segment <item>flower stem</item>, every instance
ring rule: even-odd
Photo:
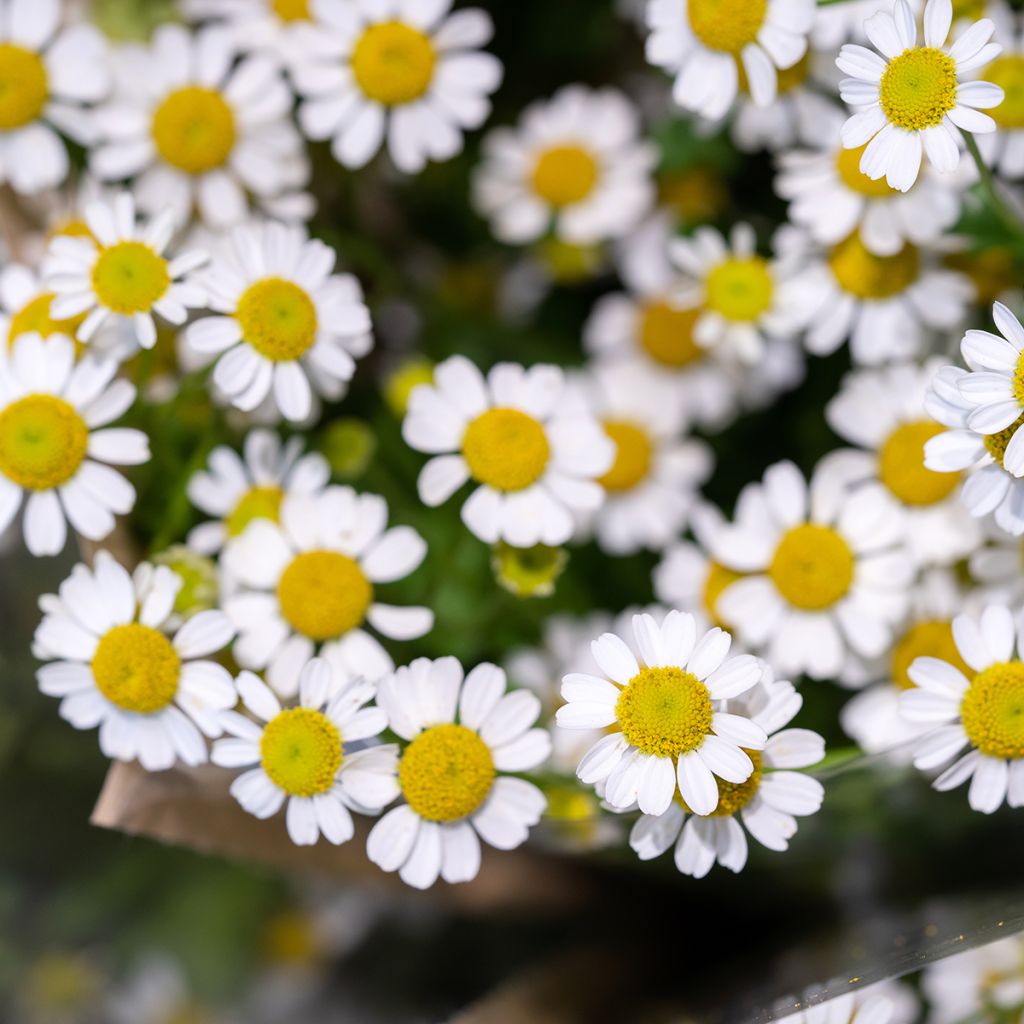
[[[973,134],[961,129],[968,150],[978,170],[979,182],[986,204],[1005,226],[1015,235],[1024,235],[1024,226],[1019,215],[1009,206],[999,193],[990,167],[985,163]]]

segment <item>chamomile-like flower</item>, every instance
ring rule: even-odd
[[[316,23],[315,0],[185,0],[183,6],[186,14],[196,21],[214,21],[225,24],[239,52],[270,55],[287,67],[293,63],[296,57],[298,37],[309,25]]]
[[[926,966],[921,979],[921,988],[929,1003],[930,1012],[926,1024],[956,1024],[972,1017],[1003,1016],[1010,1020],[1018,1017],[1024,1000],[1024,938],[1019,934],[943,958]]]
[[[657,156],[651,144],[641,139],[638,113],[625,96],[612,89],[593,91],[581,85],[566,86],[547,101],[533,104],[525,110],[516,129],[500,128],[490,132],[483,142],[484,159],[475,176],[473,191],[476,207],[490,219],[493,233],[499,240],[512,244],[530,243],[552,230],[559,240],[577,245],[588,245],[624,235],[639,223],[654,201],[653,169]]]
[[[446,161],[461,151],[464,131],[480,128],[490,112],[490,96],[501,83],[503,67],[494,56],[479,49],[489,42],[494,29],[488,13],[473,7],[450,13],[451,0],[397,0],[379,4],[376,0],[319,0],[315,8],[316,26],[297,33],[292,78],[303,100],[298,113],[300,126],[311,140],[331,140],[331,150],[338,162],[353,169],[365,165],[385,143],[395,166],[407,173],[419,173],[429,160]]]
[[[933,727],[915,747],[914,765],[929,772],[957,758],[932,784],[939,791],[950,790],[971,779],[967,800],[974,810],[992,814],[1005,800],[1011,808],[1024,806],[1024,644],[1009,608],[992,604],[977,617],[962,614],[953,620],[953,636],[959,657],[974,673],[966,676],[957,665],[936,657],[919,657],[910,665],[909,677],[917,685],[901,697],[901,711],[908,720]],[[971,748],[965,756],[959,756],[966,746]]]
[[[50,307],[55,294],[48,290],[38,274],[29,267],[18,263],[10,263],[0,270],[0,358],[12,349],[17,339],[25,334],[34,333],[45,339],[55,336],[61,336],[73,340],[84,316],[61,320],[52,318]]]
[[[139,430],[107,426],[125,413],[135,399],[135,388],[126,380],[113,381],[117,364],[88,357],[76,363],[73,343],[65,336],[53,336],[47,342],[34,332],[18,338],[9,357],[0,359],[0,534],[8,526],[24,502],[23,531],[27,548],[34,555],[55,555],[65,547],[68,521],[76,532],[93,541],[105,538],[115,527],[115,515],[128,513],[134,506],[136,494],[131,484],[109,465],[138,465],[150,459],[147,436]]]
[[[54,292],[50,314],[59,319],[68,319],[87,314],[76,332],[77,340],[88,343],[112,317],[131,322],[137,344],[149,350],[157,343],[155,313],[170,324],[183,324],[190,308],[202,306],[206,295],[197,287],[180,279],[206,262],[206,254],[198,250],[184,252],[170,259],[165,253],[176,227],[173,212],[166,210],[144,225],[137,223],[134,200],[129,192],[119,193],[111,203],[98,201],[86,207],[85,218],[90,235],[58,235],[52,239],[42,268],[48,287]]]
[[[649,62],[664,69],[674,76],[673,97],[677,104],[715,121],[724,115],[735,99],[742,75],[754,102],[763,106],[772,102],[778,91],[778,70],[792,68],[804,55],[816,8],[812,0],[654,0],[647,7],[648,36],[645,50]]]
[[[376,601],[375,586],[404,578],[420,566],[427,548],[419,534],[408,526],[387,528],[387,504],[379,495],[358,495],[349,487],[330,487],[319,496],[293,495],[282,501],[279,523],[257,518],[224,552],[224,565],[239,584],[239,591],[225,602],[225,610],[240,630],[233,652],[241,667],[266,671],[267,682],[285,699],[297,693],[300,672],[315,653],[329,662],[339,683],[359,676],[373,682],[394,668],[390,656],[365,628],[366,622],[384,636],[398,640],[414,639],[428,632],[434,622],[431,610],[420,607],[398,607]]]
[[[667,811],[677,791],[695,814],[708,815],[719,805],[718,778],[737,785],[746,782],[756,770],[749,752],[763,750],[766,738],[763,728],[743,715],[727,712],[723,702],[746,693],[762,678],[758,660],[745,654],[726,660],[732,637],[716,627],[697,639],[694,616],[672,610],[660,626],[649,614],[633,616],[633,632],[639,658],[621,637],[608,632],[593,642],[592,653],[603,674],[571,673],[564,678],[561,695],[568,702],[556,713],[557,726],[570,729],[605,729],[609,733],[593,745],[577,766],[577,775],[584,784],[603,784],[605,800],[614,808],[628,808],[636,802],[644,814],[661,815]]]
[[[821,761],[825,754],[824,741],[819,734],[805,729],[785,728],[802,707],[802,699],[790,682],[766,679],[741,697],[724,702],[728,713],[741,715],[763,729],[768,738],[762,750],[748,751],[755,769],[743,783],[718,781],[719,802],[709,816],[695,816],[678,796],[661,815],[642,814],[631,830],[629,844],[642,860],[654,859],[674,845],[674,859],[679,872],[698,878],[706,876],[716,862],[734,872],[741,872],[748,859],[748,845],[744,827],[760,844],[773,851],[785,851],[797,830],[797,816],[813,815],[820,809],[825,789],[819,781],[794,769],[806,768]]]
[[[39,687],[44,694],[61,699],[60,715],[77,729],[99,728],[99,744],[105,756],[122,761],[137,760],[147,771],[167,770],[178,760],[192,766],[208,761],[205,738],[221,735],[220,713],[234,705],[238,696],[228,670],[205,658],[223,649],[235,633],[228,619],[220,610],[200,611],[170,637],[163,631],[182,581],[170,569],[142,564],[132,576],[105,551],[98,551],[93,568],[78,564],[55,595],[48,595],[39,602],[45,614],[33,638],[36,657],[51,662],[37,671]]]
[[[988,112],[999,130],[978,136],[978,146],[984,161],[1003,178],[1017,180],[1024,176],[1024,20],[1018,12],[1004,3],[991,5],[987,11],[996,25],[995,38],[1005,49],[986,69],[985,78],[1004,91],[1003,102]]]
[[[212,380],[239,410],[252,411],[271,396],[277,409],[287,420],[302,421],[313,410],[313,389],[329,401],[342,397],[355,370],[355,359],[365,355],[373,346],[370,318],[358,281],[351,275],[334,273],[335,251],[319,240],[309,238],[304,228],[272,222],[235,227],[230,242],[198,278],[209,297],[209,306],[216,315],[197,320],[186,331],[187,345],[197,353],[217,357]]]
[[[782,461],[767,469],[762,482],[748,485],[738,501],[735,522],[716,531],[711,550],[718,563],[746,575],[728,586],[716,603],[722,617],[753,650],[763,651],[774,666],[787,675],[803,672],[815,679],[835,678],[842,666],[847,648],[864,657],[879,656],[891,641],[894,628],[907,610],[907,588],[916,567],[902,545],[905,528],[901,511],[881,485],[869,483],[849,492],[844,476],[826,463],[816,469],[809,486],[794,464]]]
[[[289,118],[293,98],[274,59],[252,55],[235,64],[235,47],[228,29],[216,25],[193,34],[180,25],[164,24],[155,31],[151,45],[127,44],[115,56],[116,87],[110,101],[95,114],[98,139],[90,153],[90,169],[104,181],[133,180],[133,190],[140,209],[152,216],[171,209],[179,225],[186,223],[194,208],[206,224],[218,230],[242,222],[248,214],[251,196],[266,213],[285,218],[295,193],[309,178],[309,165],[302,139]],[[296,212],[302,217],[310,215],[309,204],[300,204]]]
[[[231,794],[247,812],[261,819],[272,817],[285,803],[287,832],[295,845],[314,845],[321,835],[335,846],[350,840],[355,832],[351,812],[376,813],[398,795],[395,773],[396,745],[349,745],[377,737],[387,726],[386,714],[377,706],[367,706],[374,699],[376,684],[360,680],[342,681],[334,678],[329,664],[318,657],[306,662],[298,679],[298,706],[284,707],[268,685],[253,673],[242,671],[236,683],[246,715],[232,709],[220,715],[226,737],[213,743],[210,761],[223,767],[247,769],[231,783]]]
[[[325,489],[330,477],[330,468],[324,456],[315,452],[303,454],[302,438],[294,437],[283,443],[276,432],[256,428],[245,437],[242,458],[228,446],[219,446],[210,453],[207,469],[198,472],[190,479],[187,489],[188,497],[195,506],[215,519],[195,527],[188,535],[188,546],[202,554],[215,554],[231,539],[240,536],[251,522],[257,519],[279,522],[281,505],[288,495],[314,495]]]
[[[404,882],[418,889],[428,888],[440,877],[450,883],[471,881],[479,871],[481,856],[480,839],[501,851],[521,846],[545,809],[547,799],[535,785],[511,774],[535,769],[548,755],[551,744],[547,730],[532,727],[542,710],[537,696],[525,690],[506,693],[506,674],[494,664],[477,665],[463,679],[463,668],[454,657],[435,660],[420,659],[381,680],[377,703],[387,714],[390,728],[405,741],[397,769],[397,780],[404,802],[383,816],[371,831],[366,845],[369,859],[386,871],[397,871]]]
[[[842,130],[843,145],[854,150],[864,146],[859,169],[871,180],[885,179],[892,188],[907,192],[918,179],[923,155],[942,173],[956,170],[961,157],[956,129],[976,134],[996,131],[996,122],[978,108],[996,108],[1004,99],[1003,89],[986,81],[961,81],[962,75],[981,68],[999,54],[1001,47],[989,42],[995,27],[990,19],[982,19],[961,33],[950,47],[945,47],[952,20],[952,0],[928,0],[924,10],[924,45],[917,45],[917,22],[907,0],[895,0],[891,13],[879,11],[865,22],[865,31],[878,52],[856,44],[843,45],[836,64],[848,76],[840,85],[841,97],[855,110]]]
[[[418,484],[420,497],[428,506],[439,506],[471,478],[477,486],[462,508],[462,520],[475,535],[489,544],[504,540],[516,547],[530,547],[539,543],[557,547],[569,540],[575,530],[574,513],[598,509],[605,494],[597,479],[612,467],[616,447],[592,416],[575,405],[566,406],[564,373],[556,366],[540,365],[527,369],[512,363],[497,364],[486,377],[468,360],[455,355],[434,368],[434,384],[417,386],[411,394],[402,433],[412,448],[435,455],[421,471]]]

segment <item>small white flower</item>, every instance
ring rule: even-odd
[[[105,756],[122,761],[136,760],[149,771],[167,770],[178,760],[191,766],[207,762],[205,738],[221,735],[219,714],[236,703],[237,694],[230,675],[220,664],[203,659],[225,648],[235,633],[225,614],[214,609],[195,614],[170,639],[162,630],[171,614],[182,579],[165,567],[139,566],[133,577],[105,551],[98,551],[93,570],[78,564],[55,595],[46,595],[40,603],[45,614],[34,637],[34,654],[50,662],[37,671],[39,687],[45,695],[61,698],[60,715],[77,729],[99,728],[99,744]]]
[[[287,67],[295,61],[298,50],[298,41],[306,27],[316,22],[315,2],[311,0],[184,0],[183,7],[186,16],[197,22],[208,20],[224,23],[240,52],[271,56]]]
[[[995,38],[1004,48],[1003,53],[994,60],[985,71],[985,78],[1004,90],[1005,97],[1003,102],[989,111],[999,130],[978,136],[977,142],[984,162],[1005,179],[1018,180],[1024,177],[1024,20],[1018,12],[1001,2],[986,5],[985,9],[996,25]]]
[[[964,951],[938,960],[926,966],[921,979],[921,988],[931,1007],[926,1024],[955,1024],[983,1014],[990,1014],[998,1019],[1001,1015],[1012,1021],[1024,1003],[1024,936],[1014,935],[999,941]]]
[[[387,717],[378,706],[366,706],[375,696],[375,684],[359,680],[339,682],[326,661],[314,657],[303,666],[298,683],[299,705],[285,708],[265,682],[250,672],[242,672],[236,683],[243,706],[254,718],[229,709],[220,717],[226,737],[213,743],[211,761],[223,767],[247,769],[232,782],[230,793],[248,813],[262,819],[274,816],[287,801],[286,824],[291,841],[298,845],[314,845],[321,835],[336,846],[348,841],[355,834],[351,811],[365,814],[376,813],[399,794],[395,776],[396,745],[364,745],[387,728]]]
[[[531,728],[542,710],[537,696],[524,690],[506,693],[506,674],[494,664],[482,663],[463,676],[463,666],[453,657],[433,660],[420,659],[381,680],[377,703],[387,712],[390,728],[406,742],[396,772],[404,803],[385,814],[372,828],[366,845],[369,859],[386,871],[397,871],[404,882],[418,889],[428,888],[440,877],[450,883],[471,881],[479,871],[481,857],[480,840],[504,851],[520,846],[545,809],[547,799],[535,785],[509,774],[533,770],[545,760],[552,746],[546,729]]]

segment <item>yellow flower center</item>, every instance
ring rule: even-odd
[[[702,599],[705,610],[716,625],[724,628],[725,625],[720,618],[717,609],[717,602],[726,589],[733,583],[742,578],[742,574],[734,571],[714,561],[709,561],[703,589]]]
[[[250,523],[258,519],[264,519],[275,523],[279,522],[280,510],[284,495],[280,487],[271,486],[253,487],[244,494],[227,518],[225,522],[229,536],[234,537],[241,535]]]
[[[738,55],[746,45],[754,41],[765,19],[767,10],[767,0],[688,0],[686,8],[691,29],[700,41],[710,49]]]
[[[645,430],[629,422],[614,420],[604,421],[603,428],[616,447],[615,459],[611,467],[599,481],[606,490],[612,492],[624,492],[632,489],[648,476],[651,466],[653,451],[652,441]]]
[[[761,751],[751,750],[744,750],[754,765],[754,769],[750,777],[743,783],[732,783],[720,778],[716,779],[719,793],[719,803],[710,816],[722,818],[731,816],[740,811],[748,805],[759,790],[763,773],[763,759]],[[686,813],[693,813],[677,789],[674,798]]]
[[[369,99],[389,106],[411,103],[425,93],[433,80],[437,55],[431,39],[424,33],[400,21],[394,20],[369,26],[356,44],[351,59],[351,65],[357,84]]]
[[[493,547],[491,555],[491,565],[498,583],[506,590],[520,598],[547,597],[554,593],[557,581],[567,566],[569,557],[565,549],[539,544],[529,548],[517,548],[501,540]]]
[[[1018,360],[1014,373],[1012,386],[1014,397],[1024,405],[1024,353],[1022,353]]]
[[[1024,128],[1024,55],[1018,53],[1001,56],[988,66],[984,76],[986,80],[1002,88],[1005,94],[1004,100],[996,107],[988,111],[1000,128],[1012,130]]]
[[[306,913],[296,909],[287,909],[276,914],[264,925],[261,946],[265,958],[275,964],[309,966],[317,964],[322,949],[315,923]]]
[[[917,280],[919,272],[919,251],[914,245],[907,243],[899,252],[889,256],[878,256],[867,250],[859,234],[856,232],[832,248],[829,258],[829,265],[840,287],[848,293],[862,300],[884,300],[902,293]]]
[[[273,361],[294,361],[306,353],[315,341],[318,328],[318,319],[315,305],[307,292],[295,283],[278,278],[266,278],[250,286],[239,299],[236,315],[246,341],[264,357]]]
[[[490,748],[476,733],[464,726],[455,724],[442,724],[425,729],[405,749],[399,764],[399,783],[408,805],[423,819],[438,822],[449,822],[464,818],[477,810],[489,794],[495,777],[495,768]]]
[[[502,491],[517,491],[529,487],[543,475],[550,456],[550,447],[543,426],[532,417],[515,409],[495,408],[484,412],[468,425],[462,443],[462,451],[474,479]]]
[[[887,118],[892,124],[909,131],[920,131],[939,124],[947,113],[955,107],[957,86],[955,61],[947,54],[935,47],[918,47],[908,49],[890,61],[880,81],[880,103]]]
[[[407,359],[388,375],[384,384],[384,397],[393,413],[400,417],[405,414],[412,391],[421,384],[433,384],[434,364],[425,358],[418,357]]]
[[[995,434],[984,435],[983,439],[986,449],[995,462],[1002,468],[1006,449],[1013,436],[1020,427],[1024,426],[1024,413],[1014,423]]]
[[[959,481],[959,474],[935,472],[924,465],[924,448],[927,441],[945,431],[944,427],[934,422],[921,420],[901,424],[890,434],[879,451],[879,477],[892,494],[903,503],[916,506],[932,505],[946,498],[956,487]]]
[[[17,486],[31,490],[43,491],[61,486],[75,475],[86,455],[89,435],[86,423],[68,402],[54,396],[35,394],[15,401],[0,412],[0,472]]]
[[[892,681],[899,689],[911,689],[915,685],[910,679],[908,670],[917,657],[934,657],[955,666],[970,680],[975,672],[964,662],[954,641],[950,620],[934,619],[917,622],[909,628],[893,649],[890,665]]]
[[[222,166],[231,154],[236,138],[235,118],[231,108],[222,96],[215,90],[199,86],[187,86],[169,93],[155,110],[152,119],[151,131],[155,146],[162,159],[173,166],[189,174],[201,174]]]
[[[867,144],[853,149],[839,148],[836,158],[836,167],[839,178],[850,190],[870,198],[888,198],[898,192],[891,188],[884,177],[877,180],[871,179],[860,170],[860,163]]]
[[[11,130],[32,122],[41,114],[48,97],[48,78],[45,66],[38,54],[15,44],[5,43],[0,45],[0,130]]]
[[[260,743],[261,764],[268,777],[281,789],[293,796],[310,797],[328,792],[332,787],[343,760],[342,739],[339,730],[322,712],[306,708],[291,708],[281,712],[266,724]]]
[[[555,207],[562,207],[580,202],[590,195],[598,181],[599,167],[596,159],[588,150],[579,145],[559,145],[541,152],[537,158],[532,175],[532,186],[534,191],[542,200]]]
[[[283,22],[290,22],[306,20],[310,20],[310,0],[272,0],[271,7],[275,15]]]
[[[853,554],[846,542],[834,529],[814,524],[803,524],[792,528],[784,534],[774,554],[768,573],[780,593],[792,606],[807,610],[821,610],[834,604],[845,595],[853,581],[855,564]]]
[[[642,668],[621,692],[616,705],[616,717],[625,739],[643,753],[663,757],[677,757],[700,747],[711,728],[713,711],[709,690],[696,676],[677,667]]]
[[[767,261],[759,256],[740,258],[730,258],[710,271],[706,281],[706,307],[733,322],[754,322],[771,307],[774,289],[772,275]]]
[[[45,338],[58,334],[74,339],[78,329],[84,321],[86,314],[81,314],[73,318],[60,320],[50,318],[50,308],[54,295],[51,291],[35,296],[11,317],[8,332],[8,346],[12,347],[17,338],[28,333],[37,333]]]
[[[316,550],[299,554],[285,569],[278,584],[277,593],[283,615],[297,632],[317,641],[325,641],[339,637],[361,623],[373,599],[373,588],[356,561],[340,553],[327,550]]]
[[[552,278],[557,282],[567,284],[575,284],[586,280],[602,269],[606,261],[606,250],[599,244],[586,245],[567,242],[554,236],[549,236],[540,240],[533,250]]]
[[[91,664],[93,675],[98,689],[110,702],[127,711],[139,714],[153,714],[169,706],[178,692],[181,664],[179,656],[166,636],[155,629],[138,623],[115,626],[101,638]]]
[[[680,368],[701,358],[705,351],[695,342],[693,335],[694,328],[701,312],[700,308],[678,309],[665,302],[654,302],[646,304],[642,311],[639,336],[641,348],[655,361],[667,367]]]
[[[72,217],[56,224],[49,230],[49,238],[60,236],[87,238],[95,241],[90,228],[85,220],[77,217]]]
[[[975,288],[975,303],[980,307],[989,307],[1005,293],[1017,285],[1016,258],[1011,250],[1003,245],[993,245],[980,250],[944,254],[943,259],[944,266],[957,270],[969,276]]]
[[[115,313],[126,315],[150,311],[155,303],[165,294],[171,282],[167,261],[147,245],[137,241],[123,241],[102,249],[92,271],[92,282],[97,297],[102,305]]]
[[[976,675],[962,700],[961,715],[964,728],[972,744],[983,754],[993,758],[1016,759],[1024,758],[1024,662],[1013,661],[991,665]]]

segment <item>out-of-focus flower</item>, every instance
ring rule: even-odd
[[[554,593],[557,581],[568,565],[569,555],[566,549],[539,544],[528,548],[513,547],[505,542],[499,542],[493,547],[491,560],[495,578],[504,589],[522,598],[547,597]]]
[[[1018,935],[956,954],[926,966],[921,981],[922,990],[929,1002],[928,1024],[952,1024],[982,1015],[992,1012],[996,1019],[1003,1014],[1012,1020],[1024,1004],[1024,940]]]

